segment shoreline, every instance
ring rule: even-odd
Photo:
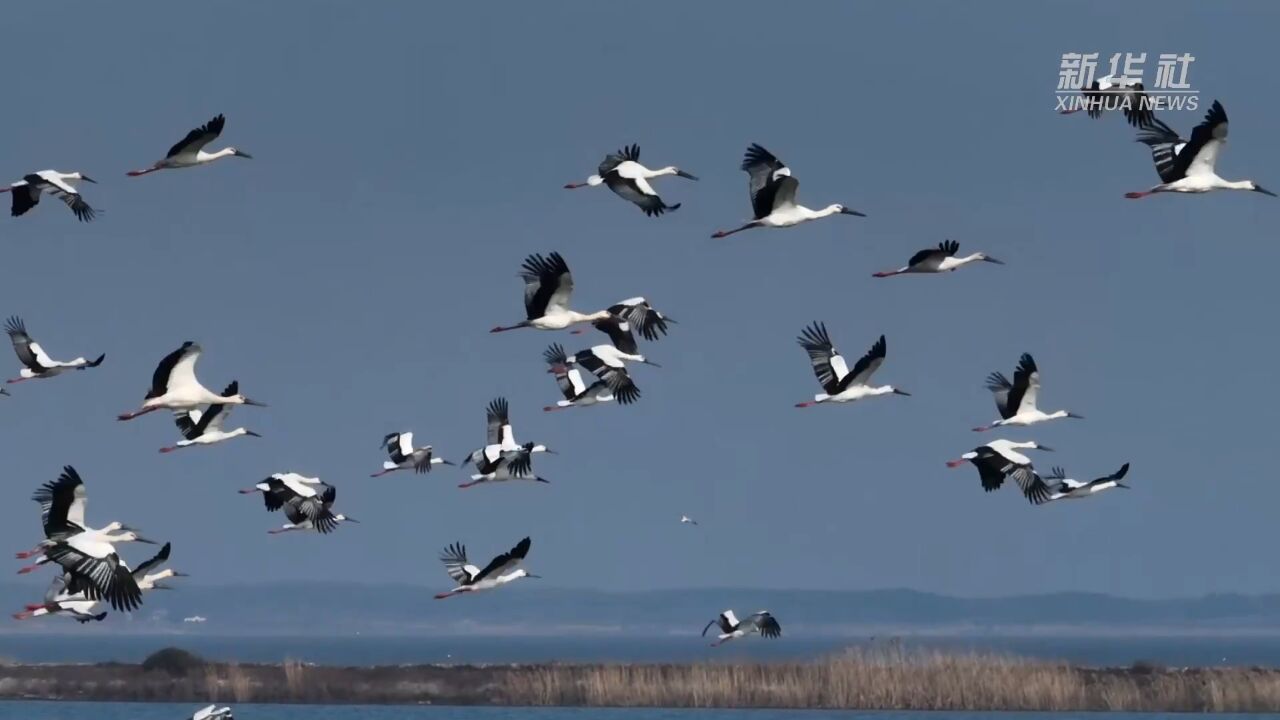
[[[1122,668],[1098,668],[990,655],[894,650],[854,651],[811,662],[768,663],[425,665],[350,667],[312,665],[294,661],[275,665],[209,662],[172,647],[155,653],[141,664],[0,665],[0,700],[263,703],[271,704],[619,707],[997,711],[1280,712],[1280,668],[1167,668],[1145,665]]]

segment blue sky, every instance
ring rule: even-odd
[[[7,502],[0,503],[0,547],[26,548],[40,532],[30,491],[74,463],[89,483],[91,523],[122,519],[174,543],[174,563],[204,583],[319,578],[448,584],[435,553],[457,539],[485,557],[531,534],[530,568],[555,584],[613,589],[695,586],[904,587],[976,595],[1073,589],[1148,596],[1275,591],[1273,441],[1280,390],[1272,370],[1276,200],[1248,193],[1126,201],[1121,195],[1157,182],[1148,154],[1117,115],[1097,121],[1052,112],[1062,52],[1190,52],[1203,106],[1218,97],[1233,121],[1221,174],[1280,186],[1274,69],[1264,59],[1280,9],[1263,3],[987,3],[623,4],[232,3],[216,8],[158,3],[27,5],[0,29],[8,57],[21,60],[7,87],[2,162],[11,179],[37,169],[81,170],[98,180],[84,195],[105,214],[86,225],[50,201],[24,219],[0,218],[6,260],[0,312],[19,314],[55,358],[108,353],[101,369],[17,387],[0,402]],[[576,275],[575,307],[587,312],[640,293],[682,322],[645,352],[664,367],[636,369],[640,404],[544,415],[557,392],[539,357],[548,342],[587,345],[581,336],[531,331],[489,335],[488,328],[521,319],[519,264],[527,253],[562,251]],[[1132,461],[1131,492],[1034,509],[1012,491],[984,496],[972,469],[947,470],[942,463],[988,438],[968,430],[995,415],[982,379],[1027,350],[1043,371],[1042,405],[1088,416],[1007,435],[1057,447],[1041,460],[1089,477]],[[272,407],[238,409],[231,417],[266,436],[163,456],[176,431],[159,413],[122,425],[113,416],[140,403],[156,361],[188,338],[205,345],[199,375],[214,389],[232,379]],[[483,406],[497,394],[510,398],[518,435],[562,451],[536,463],[551,485],[454,489],[466,476],[454,470],[371,479],[384,433],[408,429],[453,460],[483,442]],[[869,214],[713,241],[707,235],[749,216],[741,152],[757,141],[791,165],[809,206],[839,202]],[[811,320],[824,320],[839,348],[856,357],[884,332],[890,353],[877,378],[914,393],[847,406],[793,409],[818,389],[794,335]],[[278,470],[318,475],[339,487],[339,509],[365,521],[328,536],[266,536],[282,519],[234,491]],[[650,166],[677,164],[702,179],[660,183],[677,213],[652,220],[603,190],[565,192],[609,151],[634,141]],[[123,172],[152,162],[189,129],[221,111],[229,119],[222,139],[257,158],[130,180]],[[942,277],[870,278],[948,237],[1007,261]],[[1203,112],[1165,115],[1185,135]],[[696,530],[676,524],[683,512],[703,521]]]

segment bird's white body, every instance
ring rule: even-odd
[[[1061,418],[1074,417],[1064,410],[1047,413],[1034,407],[1027,407],[1024,401],[1022,410],[1012,417],[991,422],[991,427],[1015,426],[1029,426]]]
[[[854,383],[836,395],[829,395],[825,393],[819,393],[814,396],[814,403],[838,403],[853,402],[861,399],[895,393],[895,389],[891,385],[875,386],[862,385]]]
[[[452,593],[476,592],[494,589],[523,578],[529,575],[524,569],[520,568],[494,577],[484,578],[471,585],[459,585],[448,592]],[[474,566],[467,567],[478,573],[479,569]]]
[[[548,307],[547,314],[529,321],[529,326],[541,330],[561,330],[580,323],[587,323],[608,317],[608,311],[600,311],[592,313],[582,313],[566,308]]]
[[[220,442],[247,435],[250,431],[242,427],[230,431],[214,430],[209,431],[194,439],[177,441],[175,445],[179,447],[200,446],[214,444]]]
[[[1039,445],[1033,441],[1020,442],[1003,439],[998,439],[985,444],[1010,462],[1019,466],[1028,466],[1033,463],[1030,457],[1017,451],[1024,449],[1041,449]],[[964,455],[964,459],[970,459],[976,454],[971,452]]]
[[[756,221],[760,225],[773,228],[783,228],[843,213],[844,207],[838,204],[833,204],[818,210],[814,210],[801,205],[788,205],[777,207],[768,215]]]
[[[195,152],[186,151],[172,157],[166,158],[158,163],[159,166],[168,169],[186,168],[209,163],[220,159],[237,155],[237,149],[230,147],[212,152],[207,152],[202,149]]]

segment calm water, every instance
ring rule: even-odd
[[[289,658],[321,664],[354,665],[432,663],[595,662],[676,662],[706,660],[750,660],[763,661],[813,658],[870,642],[866,638],[820,639],[789,636],[773,643],[754,639],[712,649],[699,637],[618,638],[460,637],[326,637],[322,638],[222,637],[191,635],[84,636],[72,635],[0,635],[0,658],[22,662],[137,662],[161,647],[178,646],[210,659],[249,662],[278,662]],[[1173,666],[1257,665],[1280,666],[1280,637],[1115,637],[974,637],[907,638],[905,645],[950,650],[981,650],[1093,665],[1126,666],[1140,660]]]
[[[992,717],[994,714],[952,713],[785,711],[761,710],[739,711],[705,710],[474,708],[339,706],[276,706],[247,704],[234,706],[236,720],[618,720],[821,720],[826,717],[847,720],[974,720]],[[184,720],[199,708],[189,705],[106,703],[58,703],[0,702],[0,720]],[[1075,716],[1064,713],[998,713],[999,720],[1065,720]],[[1136,717],[1152,720],[1180,718],[1184,716],[1154,714],[1137,716],[1130,714],[1092,713],[1083,715],[1090,720],[1127,720]],[[1265,718],[1279,715],[1217,715],[1222,718]]]

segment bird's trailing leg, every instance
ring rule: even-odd
[[[374,478],[382,476],[394,471],[391,469],[384,469],[377,472],[371,474],[370,477]]]
[[[900,270],[894,270],[892,271],[882,271],[873,273],[872,277],[881,278],[890,277],[898,275],[904,272]]]
[[[481,476],[473,476],[473,480],[459,484],[458,487],[464,489],[469,488],[484,482],[484,478]]]
[[[759,224],[756,221],[752,221],[737,228],[729,230],[721,230],[716,232],[711,235],[712,238],[723,238],[736,233],[755,227]]]
[[[6,382],[9,384],[14,384],[28,380],[33,378],[20,377],[18,378],[8,379]]]
[[[458,593],[452,591],[448,591],[450,592],[445,592],[434,595],[434,599],[444,599],[452,596]]]
[[[127,172],[127,176],[136,177],[144,175],[163,169],[154,165],[153,167],[141,170],[133,170]]]
[[[138,410],[120,414],[117,419],[120,421],[127,421],[159,409],[158,407],[150,407],[148,408],[143,408]]]
[[[15,553],[15,558],[20,559],[26,559],[43,553],[43,548],[37,547],[30,550]]]
[[[169,453],[178,450],[180,446],[173,445],[175,446],[168,446],[160,448],[159,451],[161,453]]]

